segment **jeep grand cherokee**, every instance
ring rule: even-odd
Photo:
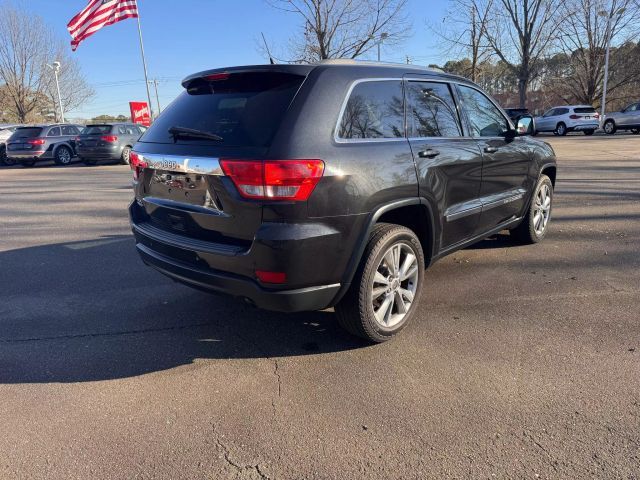
[[[497,104],[472,83],[461,78],[411,66],[334,61],[311,65],[274,65],[225,68],[193,74],[183,81],[184,91],[135,145],[130,157],[136,195],[129,211],[139,253],[145,263],[177,281],[201,289],[235,295],[263,308],[288,312],[334,308],[342,327],[373,342],[385,342],[406,326],[416,311],[424,281],[424,271],[433,261],[506,228],[521,242],[534,243],[543,239],[548,231],[556,172],[555,156],[550,146],[531,137],[532,117],[523,116],[515,127]]]

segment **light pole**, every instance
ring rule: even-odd
[[[62,105],[58,74],[60,69],[61,64],[59,61],[55,61],[52,65],[46,65],[52,69],[54,73],[57,92],[58,101],[58,105],[60,110],[61,123],[65,122],[64,116],[63,105]]]
[[[382,32],[379,37],[379,39],[377,43],[377,59],[379,63],[381,59],[381,46],[385,39],[386,40],[389,36],[389,34],[385,32]]]
[[[147,83],[154,85],[155,89],[156,98],[157,102],[158,111],[156,117],[160,114],[161,110],[161,108],[158,91],[158,83],[159,83],[157,79],[153,79],[155,80],[151,80]]]
[[[608,82],[610,48],[610,46],[612,35],[611,21],[614,16],[620,16],[625,12],[626,8],[621,8],[614,12],[600,11],[599,10],[598,15],[607,18],[607,21],[605,35],[606,46],[605,51],[605,68],[603,84],[603,89],[600,122],[600,127],[602,128],[605,120],[606,106],[606,98]]]

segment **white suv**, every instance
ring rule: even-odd
[[[578,105],[576,106],[564,106],[551,108],[540,117],[536,117],[535,122],[536,132],[552,132],[557,135],[563,136],[572,131],[582,131],[586,135],[592,135],[599,127],[599,122],[600,116],[592,106],[586,105]]]

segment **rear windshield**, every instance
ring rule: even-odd
[[[574,108],[574,112],[578,114],[595,113],[596,113],[596,110],[592,107],[585,107],[581,108]]]
[[[268,147],[305,76],[273,72],[255,72],[231,75],[222,80],[208,81],[201,79],[194,80],[182,94],[167,108],[142,137],[141,142],[160,143],[211,144],[227,146]],[[167,131],[172,127],[181,127],[219,136],[221,140],[193,137],[182,135],[175,138]]]
[[[26,128],[19,128],[13,133],[12,137],[13,139],[20,138],[32,138],[37,137],[41,134],[43,129],[40,127],[28,127]]]
[[[108,134],[109,132],[110,134],[113,127],[110,125],[91,125],[93,126],[88,126],[83,129],[80,135]]]

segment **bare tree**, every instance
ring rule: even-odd
[[[558,27],[564,20],[561,14],[562,2],[555,0],[500,0],[494,3],[491,15],[492,19],[487,29],[486,38],[493,51],[512,72],[518,78],[518,85],[519,103],[521,108],[525,107],[527,96],[527,89],[531,81],[540,71],[542,60],[553,46],[558,38]]]
[[[384,36],[384,45],[396,45],[406,38],[410,29],[408,18],[405,12],[407,0],[268,0],[271,5],[282,10],[299,15],[303,21],[302,35],[292,41],[292,48],[296,61],[313,62],[326,59],[343,58],[357,58],[369,52],[377,46],[380,39]]]
[[[67,109],[78,107],[94,95],[81,73],[79,65],[66,54],[64,42],[56,37],[52,29],[37,15],[16,8],[4,2],[0,7],[0,82],[4,84],[3,93],[8,113],[19,122],[24,123],[47,111],[55,111],[53,101],[56,97],[53,73],[46,65],[56,60],[61,62],[60,83],[63,107]]]
[[[568,75],[560,81],[556,79],[555,84],[565,95],[585,104],[595,104],[602,95],[606,44],[609,36],[612,45],[623,44],[636,38],[640,32],[640,8],[635,0],[569,0],[564,4],[562,16],[565,20],[560,24],[562,50],[566,57],[566,63],[570,70]],[[611,54],[610,71],[616,73],[608,87],[608,92],[614,92],[632,80],[640,78],[640,68],[623,68],[624,59],[622,55]],[[608,17],[612,18],[607,31]]]
[[[469,59],[469,64],[459,73],[475,82],[479,79],[480,65],[491,56],[491,49],[486,37],[487,29],[493,13],[492,9],[494,0],[450,0],[449,9],[439,28],[432,28],[437,36],[444,41],[448,48],[448,55],[453,55],[454,57],[463,56]]]

